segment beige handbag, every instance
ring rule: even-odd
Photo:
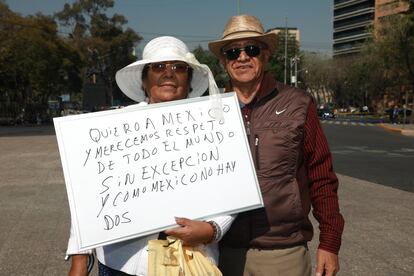
[[[222,276],[222,274],[218,268],[200,251],[192,247],[182,246],[182,241],[171,237],[167,237],[167,240],[150,240],[148,243],[148,276]]]

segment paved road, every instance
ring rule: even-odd
[[[414,172],[413,168],[414,160],[414,137],[404,136],[399,133],[387,131],[375,125],[359,123],[347,124],[337,121],[323,122],[323,127],[333,154],[335,170],[339,173],[404,190],[414,192]]]
[[[63,261],[69,229],[69,214],[64,183],[55,136],[51,135],[50,128],[30,132],[36,135],[24,136],[25,132],[18,131],[14,134],[0,137],[0,271],[0,275],[66,275],[69,265]],[[341,263],[341,275],[362,275],[367,276],[414,275],[414,240],[412,236],[414,229],[414,222],[412,212],[414,208],[414,194],[342,175],[338,175],[341,182],[340,190],[341,208],[347,222],[345,230],[342,249],[340,253]],[[310,246],[314,248],[315,242]]]
[[[342,175],[338,175],[340,182],[339,194],[341,211],[346,221],[341,250],[339,255],[341,268],[338,275],[351,276],[403,276],[414,275],[414,241],[412,237],[414,229],[413,209],[414,205],[414,194],[412,193],[376,184]],[[311,245],[313,253],[316,246],[315,238]]]
[[[67,242],[69,222],[70,218],[63,178],[55,136],[51,135],[42,135],[49,133],[49,128],[30,132],[37,136],[23,136],[23,132],[14,133],[19,136],[0,137],[0,170],[1,174],[0,185],[0,275],[64,275],[67,270],[67,265],[63,260],[65,250]]]

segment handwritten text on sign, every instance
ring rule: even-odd
[[[236,97],[231,93],[221,97],[221,109],[223,116],[222,120],[217,119],[208,97],[144,106],[129,107],[118,110],[65,117],[55,119],[55,125],[69,199],[73,223],[82,249],[95,247],[159,231],[175,225],[174,216],[181,216],[196,219],[202,219],[213,216],[238,212],[263,206]]]

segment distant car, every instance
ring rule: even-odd
[[[358,108],[350,106],[347,108],[347,112],[352,113],[359,111],[358,110]]]
[[[325,109],[320,109],[318,110],[318,114],[319,118],[324,119],[334,119],[335,117],[335,115],[332,110],[324,108]]]
[[[360,111],[363,113],[369,113],[370,109],[369,107],[365,105],[366,106],[362,106]]]

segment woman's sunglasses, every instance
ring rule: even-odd
[[[261,50],[259,46],[253,45],[248,45],[243,47],[237,48],[233,48],[226,50],[223,52],[227,59],[230,60],[236,60],[240,55],[241,51],[243,51],[250,57],[255,57],[260,55]]]
[[[154,73],[162,73],[166,71],[167,70],[167,66],[170,66],[171,68],[175,73],[182,74],[187,72],[189,67],[188,64],[184,63],[185,62],[169,63],[163,63],[159,62],[161,63],[152,63],[149,65]]]

